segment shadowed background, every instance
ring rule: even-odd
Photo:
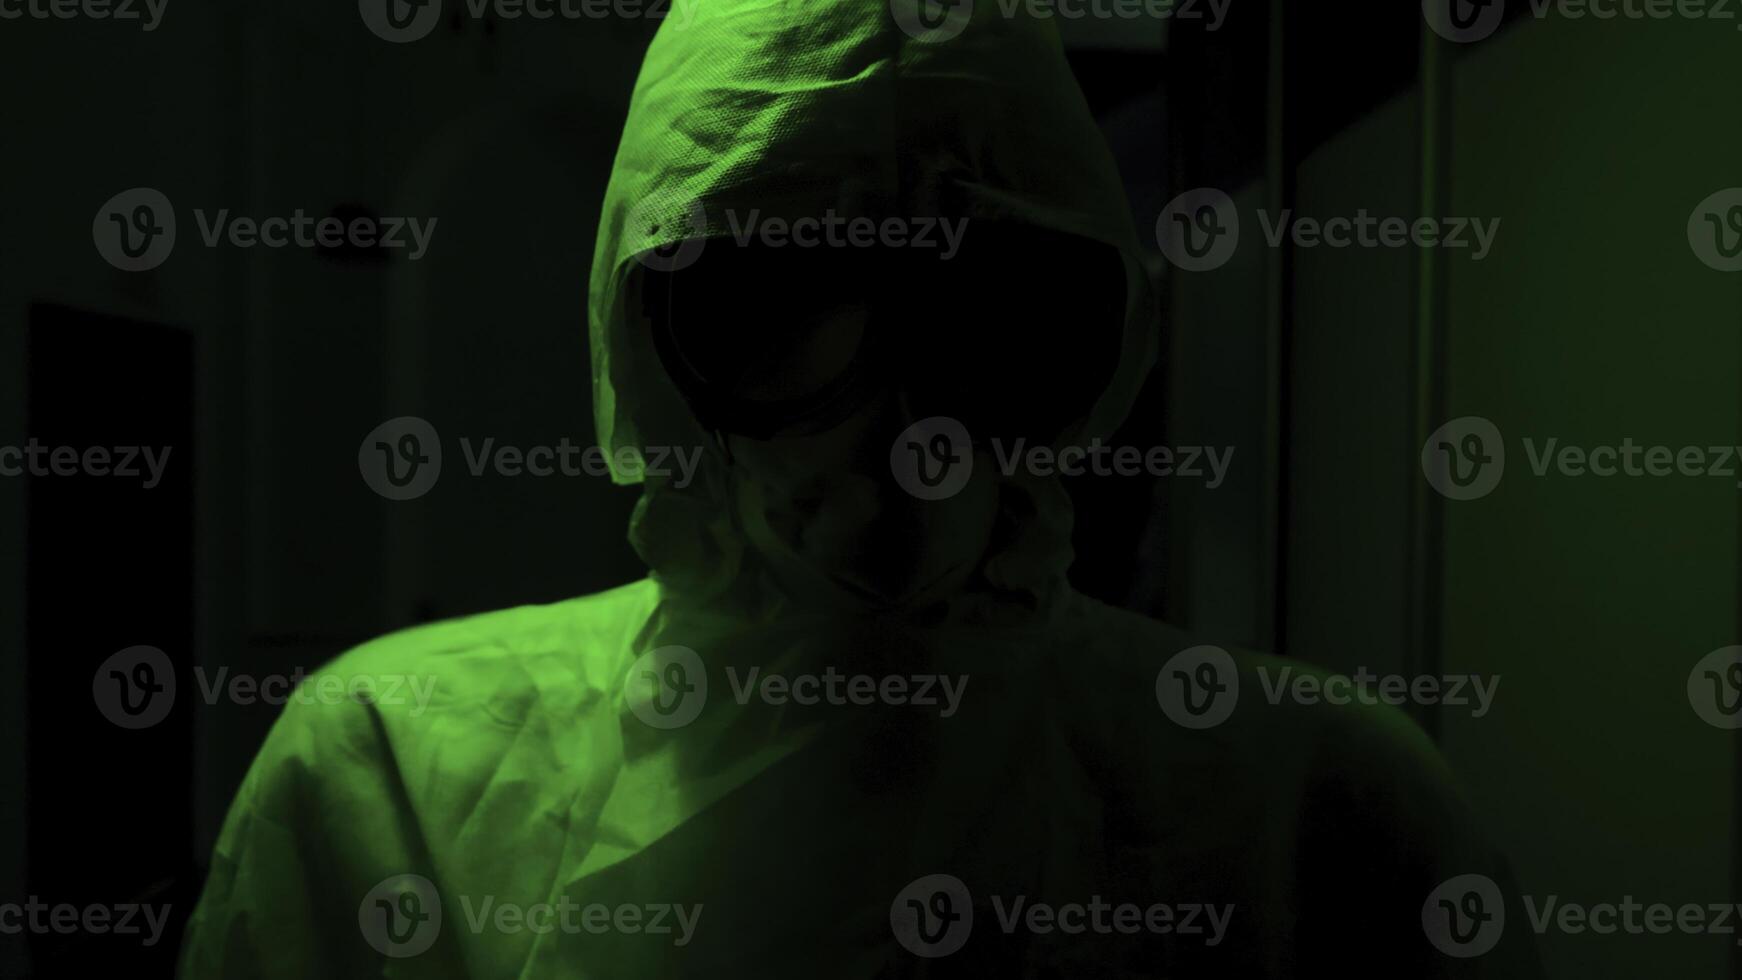
[[[635,495],[600,478],[471,477],[458,439],[521,446],[593,443],[583,304],[598,207],[651,19],[509,20],[452,3],[428,38],[391,45],[367,30],[354,3],[171,5],[155,31],[106,20],[0,22],[4,194],[0,196],[0,445],[173,445],[169,477],[150,492],[102,478],[0,479],[0,901],[172,903],[171,935],[148,951],[121,937],[0,935],[0,972],[58,977],[107,967],[166,974],[222,813],[277,708],[204,697],[200,678],[309,670],[359,641],[417,622],[591,592],[641,576],[623,535]],[[1493,713],[1420,710],[1529,894],[1596,902],[1718,903],[1738,896],[1738,742],[1689,711],[1685,680],[1700,656],[1738,641],[1738,491],[1730,479],[1534,479],[1518,440],[1715,446],[1742,443],[1742,276],[1713,272],[1687,248],[1687,215],[1712,192],[1742,182],[1733,23],[1535,19],[1522,8],[1487,41],[1452,45],[1426,29],[1417,4],[1358,2],[1320,14],[1272,0],[1234,1],[1224,23],[1063,21],[1073,66],[1120,163],[1141,230],[1182,190],[1217,186],[1253,212],[1502,218],[1495,252],[1268,248],[1253,220],[1233,261],[1212,273],[1176,273],[1153,255],[1168,311],[1163,361],[1117,444],[1235,447],[1226,484],[1086,477],[1069,482],[1078,503],[1076,584],[1093,595],[1181,623],[1212,641],[1266,649],[1344,670],[1500,675]],[[241,216],[412,215],[439,220],[427,257],[386,251],[204,247],[193,209]],[[1551,977],[1738,976],[1734,941],[1721,936],[1549,936],[1540,940]],[[1505,482],[1481,501],[1444,501],[1420,477],[1422,440],[1443,421],[1468,414],[1494,419],[1512,451]],[[92,215],[117,192],[142,185],[167,194],[180,220],[175,255],[150,273],[116,271],[92,247]],[[358,443],[387,418],[429,419],[448,453],[440,485],[415,501],[385,501],[359,478]],[[165,650],[180,685],[170,718],[143,732],[115,728],[92,705],[92,674],[111,653],[141,643]]]

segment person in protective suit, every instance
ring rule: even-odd
[[[419,627],[361,646],[327,668],[348,677],[418,675],[436,682],[426,710],[384,701],[286,707],[230,808],[182,954],[187,977],[1090,976],[1175,977],[1522,977],[1536,974],[1525,929],[1503,929],[1506,871],[1478,837],[1432,745],[1391,708],[1268,703],[1258,673],[1283,661],[1204,647],[1174,628],[1084,597],[1069,586],[1071,507],[1058,479],[1003,464],[998,446],[1064,447],[1113,433],[1155,359],[1156,320],[1122,186],[1047,22],[965,3],[929,26],[872,0],[711,0],[663,26],[646,54],[604,206],[589,292],[596,422],[620,480],[643,488],[629,534],[651,577],[601,594]],[[638,464],[657,447],[707,447],[693,483]]]

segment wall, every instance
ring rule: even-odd
[[[1738,489],[1734,478],[1537,478],[1522,443],[1526,436],[1588,446],[1631,439],[1645,444],[1727,446],[1742,442],[1742,280],[1697,262],[1684,229],[1696,204],[1737,180],[1742,127],[1733,92],[1739,38],[1729,21],[1526,21],[1457,64],[1453,74],[1449,206],[1455,214],[1505,217],[1497,254],[1483,263],[1455,259],[1447,267],[1447,415],[1489,417],[1506,437],[1506,475],[1491,496],[1445,507],[1445,669],[1503,674],[1503,701],[1488,720],[1445,718],[1445,746],[1512,854],[1526,890],[1589,903],[1635,898],[1679,904],[1735,900],[1736,739],[1697,720],[1685,693],[1689,671],[1702,655],[1738,642]],[[1542,942],[1553,977],[1722,976],[1734,968],[1734,937],[1551,936]]]

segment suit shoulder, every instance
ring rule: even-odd
[[[473,729],[485,725],[518,726],[539,710],[562,704],[572,711],[599,699],[627,666],[637,636],[657,603],[657,586],[649,579],[606,591],[548,604],[522,606],[410,627],[361,644],[305,675],[290,699],[268,742],[314,752],[324,743],[375,740],[382,734],[400,737],[443,729]]]
[[[595,666],[627,648],[657,603],[656,586],[649,578],[616,588],[553,603],[515,607],[409,627],[361,644],[330,662],[324,670],[346,675],[369,672],[453,669],[484,672],[506,668],[522,658],[565,654],[583,668]]]

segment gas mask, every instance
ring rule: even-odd
[[[693,265],[644,277],[643,296],[659,360],[696,419],[715,439],[728,462],[731,505],[745,537],[788,591],[806,601],[889,608],[934,601],[958,590],[973,576],[996,533],[1003,468],[1021,446],[1051,445],[1085,417],[1111,377],[1119,356],[1126,294],[1124,265],[1115,249],[1068,236],[1024,227],[973,228],[954,258],[913,249],[774,248],[711,240]],[[899,475],[901,453],[972,455],[967,479],[934,494]]]

